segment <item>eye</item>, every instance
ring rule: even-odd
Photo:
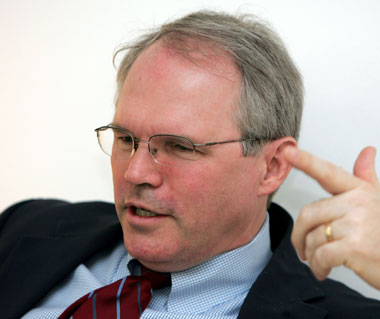
[[[132,144],[133,142],[132,138],[130,138],[132,137],[127,135],[125,136],[120,136],[116,138],[122,143],[125,144]]]
[[[162,162],[170,160],[170,161],[175,160],[182,159],[189,160],[193,159],[195,153],[193,145],[189,140],[183,137],[178,136],[164,135],[156,135],[150,140],[150,144],[151,150],[155,151],[151,153],[157,160]]]
[[[114,147],[116,147],[119,151],[123,151],[130,152],[131,149],[134,143],[133,138],[133,137],[126,133],[115,130],[114,131]]]
[[[181,143],[177,141],[167,141],[165,145],[166,149],[169,149],[174,152],[193,152],[193,148],[191,144],[184,142],[186,143]]]
[[[180,138],[171,138],[165,142],[165,153],[172,157],[184,159],[189,160],[193,159],[195,153],[194,152],[193,146],[188,140]]]
[[[177,150],[178,151],[188,152],[187,151],[193,152],[193,149],[187,146],[181,145],[182,144],[178,144],[171,146]]]
[[[132,143],[133,141],[132,137],[124,132],[119,131],[115,129],[113,131],[114,135],[114,139],[119,143],[123,143],[128,144]]]

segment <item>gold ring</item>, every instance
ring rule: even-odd
[[[333,239],[332,233],[332,229],[331,224],[327,224],[325,228],[325,235],[328,242],[331,242]]]

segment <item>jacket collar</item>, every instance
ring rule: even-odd
[[[294,249],[290,241],[290,236],[293,225],[292,219],[287,212],[277,205],[272,204],[269,210],[271,243],[273,254],[271,259],[260,275],[251,289],[240,311],[239,318],[250,318],[254,317],[261,318],[305,318],[318,319],[325,318],[327,314],[326,310],[307,302],[311,300],[324,297],[324,292],[317,287],[317,282],[307,266],[300,262]]]
[[[27,235],[22,238],[4,263],[0,275],[0,281],[3,291],[9,292],[0,299],[0,309],[2,309],[2,318],[18,318],[33,307],[44,296],[48,293],[51,288],[57,285],[79,265],[101,250],[122,239],[122,230],[114,212],[107,216],[101,216],[99,221],[91,222],[87,219],[72,221],[68,219],[56,221],[56,233],[51,236],[43,236]]]

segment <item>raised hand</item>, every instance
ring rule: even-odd
[[[302,171],[317,181],[327,191],[333,196],[310,204],[302,209],[294,227],[292,235],[292,241],[301,259],[306,260],[317,278],[321,280],[326,278],[333,267],[344,265],[352,270],[368,283],[380,290],[380,184],[377,178],[374,166],[376,151],[373,147],[368,147],[362,150],[355,162],[353,175],[343,169],[302,150],[289,146],[285,151],[285,156],[292,166]]]

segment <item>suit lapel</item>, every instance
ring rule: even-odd
[[[77,221],[73,222],[68,221],[58,222],[56,235],[43,237],[35,236],[26,236],[21,239],[3,265],[0,275],[2,290],[10,293],[0,299],[0,309],[2,309],[2,318],[16,318],[20,317],[37,303],[54,287],[58,284],[79,265],[95,254],[122,239],[122,233],[120,225],[116,218],[109,218],[100,223],[93,223],[94,227],[91,226],[88,220],[83,220],[83,224]]]

